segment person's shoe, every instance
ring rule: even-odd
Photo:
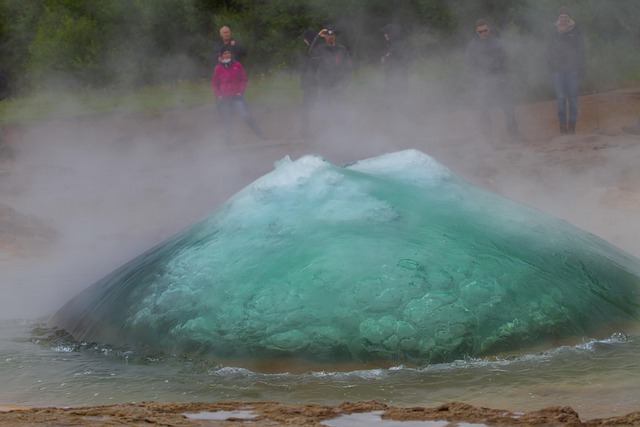
[[[567,131],[568,134],[575,134],[576,132],[576,124],[574,121],[573,123],[569,123]]]

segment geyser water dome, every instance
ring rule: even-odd
[[[411,149],[362,161],[340,168],[314,156],[279,161],[274,171],[248,186],[199,222],[108,275],[67,303],[51,320],[51,324],[65,329],[79,340],[122,346],[137,346],[171,352],[208,354],[214,357],[258,360],[276,357],[297,357],[326,362],[387,360],[418,363],[434,363],[528,347],[554,339],[614,332],[622,323],[638,320],[640,277],[638,260],[591,234],[528,207],[470,185],[424,154]]]

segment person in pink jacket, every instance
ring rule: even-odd
[[[231,49],[227,46],[221,48],[218,63],[215,67],[212,78],[212,85],[213,93],[216,99],[219,113],[223,121],[225,133],[225,140],[229,141],[232,136],[233,110],[236,110],[243,118],[247,124],[258,137],[264,139],[262,132],[250,114],[247,107],[243,96],[247,83],[247,78],[243,68],[240,62],[233,60]]]

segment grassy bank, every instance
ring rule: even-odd
[[[12,124],[27,123],[33,121],[96,115],[118,112],[123,113],[139,113],[194,107],[213,103],[210,80],[205,79],[196,81],[181,81],[160,85],[144,87],[129,91],[104,89],[100,90],[88,88],[77,92],[57,91],[34,92],[26,96],[9,98],[0,102],[0,121],[4,124]],[[276,76],[251,78],[246,94],[248,102],[259,104],[264,103],[277,103],[296,102],[301,95],[297,76],[280,75]]]
[[[115,113],[143,113],[181,108],[189,108],[214,104],[209,78],[195,81],[186,80],[159,85],[143,87],[128,91],[120,89],[95,89],[89,88],[73,92],[61,90],[35,91],[25,96],[7,99],[0,102],[0,123],[7,125],[35,121]],[[459,108],[469,104],[469,80],[465,73],[464,58],[460,53],[437,56],[413,64],[409,77],[411,89],[408,102],[416,108],[423,110]],[[273,106],[297,104],[301,99],[299,76],[295,70],[267,76],[249,76],[249,83],[245,95],[248,103],[253,106]],[[512,74],[511,88],[517,105],[554,98],[548,76],[543,72],[526,72],[527,63],[517,63]],[[376,65],[355,70],[350,84],[348,99],[364,105],[372,105],[381,101],[384,82],[382,70]],[[639,77],[635,74],[631,74],[625,79],[586,78],[581,85],[583,93],[590,93],[637,85]]]

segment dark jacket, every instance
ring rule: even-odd
[[[474,37],[468,45],[466,51],[466,57],[467,69],[469,76],[473,79],[480,79],[488,77],[505,77],[508,72],[508,68],[506,52],[499,39],[490,34],[486,39],[482,39],[478,36]]]
[[[586,48],[584,35],[577,25],[574,29],[566,33],[560,33],[554,28],[552,33],[548,41],[547,52],[547,61],[550,72],[567,72],[576,71],[582,76],[586,71]]]
[[[332,46],[320,43],[321,36],[317,36],[314,40],[310,48],[310,55],[316,63],[317,69],[317,84],[320,89],[332,89],[346,86],[350,80],[352,69],[352,61],[348,50],[343,46],[339,44]]]
[[[230,42],[226,44],[220,39],[216,44],[214,48],[214,58],[216,62],[222,48],[229,45],[234,60],[242,62],[243,58],[247,55],[247,50],[240,44],[231,37],[231,41],[235,41],[235,44],[231,45],[230,46]]]

